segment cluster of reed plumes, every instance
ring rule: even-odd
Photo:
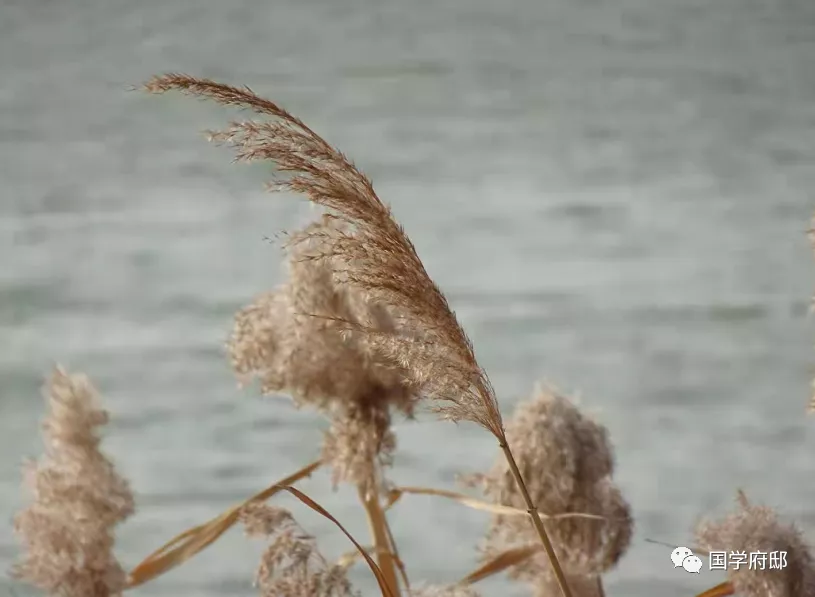
[[[293,191],[324,208],[324,213],[303,229],[290,232],[285,246],[290,274],[283,286],[260,296],[238,313],[227,347],[233,369],[241,382],[258,380],[264,394],[289,394],[297,407],[315,408],[329,420],[320,458],[209,521],[172,539],[127,573],[113,555],[114,527],[133,512],[133,494],[100,451],[96,428],[107,420],[87,379],[58,370],[45,390],[51,411],[45,423],[46,457],[28,468],[26,476],[33,502],[14,519],[25,550],[14,574],[50,594],[66,597],[109,597],[152,580],[200,552],[236,523],[268,542],[255,580],[263,597],[347,596],[355,594],[346,572],[356,560],[367,564],[383,596],[474,597],[476,582],[502,572],[527,585],[534,596],[603,597],[602,577],[624,556],[633,536],[633,514],[613,479],[614,458],[607,431],[556,390],[540,387],[505,424],[491,383],[445,297],[426,272],[409,238],[376,194],[370,181],[344,156],[293,115],[248,90],[181,75],[165,75],[147,82],[146,90],[155,93],[175,90],[254,111],[268,120],[236,122],[210,138],[234,147],[239,161],[270,160],[284,176],[271,185],[272,190]],[[405,494],[428,494],[483,511],[492,518],[474,571],[446,586],[412,587],[407,562],[402,561],[388,523],[388,513]],[[500,449],[492,469],[463,479],[465,485],[482,491],[479,497],[442,488],[398,487],[387,473],[396,442],[391,417],[411,417],[419,405],[427,405],[445,419],[476,422],[493,436]],[[789,568],[770,574],[741,571],[705,594],[786,597],[814,596],[812,559],[796,531],[779,523],[771,512],[742,502],[744,513],[700,527],[698,542],[709,549],[730,550],[771,547],[789,552]],[[365,547],[319,503],[294,485],[321,467],[331,470],[333,482],[354,485],[370,528],[372,547]],[[337,526],[355,547],[354,555],[330,564],[288,511],[266,502],[279,492],[287,492]]]

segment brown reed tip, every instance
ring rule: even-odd
[[[370,181],[342,154],[295,117],[274,103],[259,97],[247,88],[239,88],[185,75],[172,73],[152,79],[143,86],[149,92],[162,93],[172,89],[227,105],[245,108],[275,119],[271,122],[236,122],[224,131],[211,134],[211,139],[229,144],[235,149],[238,161],[270,160],[275,163],[278,171],[291,176],[271,186],[272,190],[284,190],[302,194],[348,226],[344,231],[318,232],[325,250],[315,258],[330,262],[334,276],[351,285],[375,302],[388,306],[400,314],[400,334],[371,332],[369,342],[396,367],[402,367],[414,385],[419,386],[422,394],[436,400],[441,415],[456,420],[471,420],[490,430],[501,441],[503,437],[503,426],[492,386],[476,359],[472,345],[440,290],[428,275],[411,242],[386,205],[377,196]],[[314,236],[312,231],[299,238]]]

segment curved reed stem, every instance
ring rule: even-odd
[[[559,586],[564,597],[572,597],[572,593],[570,589],[564,572],[560,564],[556,553],[539,514],[537,508],[532,500],[513,455],[506,440],[502,439],[499,443],[508,463],[513,476],[526,505],[533,524],[550,561]]]

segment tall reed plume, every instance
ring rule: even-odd
[[[286,393],[292,396],[296,405],[313,407],[327,415],[331,423],[323,442],[322,461],[332,466],[334,480],[355,484],[368,514],[380,565],[395,593],[398,585],[394,566],[395,548],[391,543],[384,514],[379,503],[383,482],[382,468],[388,464],[396,443],[391,427],[392,409],[410,417],[419,398],[414,388],[405,382],[404,373],[385,362],[368,346],[369,335],[357,330],[373,328],[382,333],[397,333],[397,322],[384,306],[375,303],[348,285],[337,283],[328,258],[322,258],[324,235],[343,231],[342,222],[325,216],[291,237],[288,247],[289,275],[287,282],[275,291],[261,295],[249,306],[238,313],[228,347],[233,367],[241,380],[259,377],[263,393]]]
[[[330,145],[300,120],[270,101],[259,97],[247,88],[240,88],[179,74],[170,74],[152,79],[144,87],[154,93],[177,90],[223,104],[245,108],[276,120],[269,122],[237,121],[224,131],[210,133],[213,141],[230,143],[240,161],[271,160],[278,170],[291,176],[271,185],[271,190],[285,190],[303,194],[312,202],[328,210],[327,218],[338,221],[341,226],[306,229],[294,242],[301,243],[313,238],[318,248],[313,258],[327,264],[337,282],[350,285],[372,302],[389,306],[398,323],[398,331],[384,330],[340,318],[349,330],[361,330],[368,335],[367,344],[385,361],[404,372],[407,384],[434,401],[435,408],[443,417],[456,421],[472,421],[492,433],[501,447],[565,597],[571,597],[567,582],[545,528],[510,450],[493,388],[485,372],[477,362],[473,347],[444,296],[428,275],[412,244],[385,204],[377,196],[370,181],[345,156]]]
[[[108,414],[100,408],[98,394],[85,375],[71,375],[58,367],[53,373],[45,392],[49,411],[42,428],[46,454],[37,462],[27,463],[24,480],[32,493],[32,503],[14,518],[14,527],[24,546],[24,556],[12,572],[16,577],[53,595],[64,597],[110,597],[121,594],[125,586],[125,573],[113,553],[115,527],[134,512],[133,498],[128,482],[118,475],[112,463],[101,451],[97,429],[108,422]]]
[[[419,395],[403,380],[403,372],[382,361],[367,345],[368,335],[347,329],[346,321],[357,327],[374,327],[384,333],[397,331],[395,320],[383,306],[374,303],[347,285],[337,284],[326,259],[313,259],[323,235],[340,229],[338,222],[324,217],[301,232],[304,241],[289,244],[289,280],[274,292],[264,294],[238,313],[228,347],[234,369],[242,380],[259,377],[264,393],[289,393],[298,406],[309,405],[326,414],[332,422],[324,441],[323,460],[333,466],[335,482],[368,483],[374,474],[374,462],[388,463],[396,443],[391,428],[391,408],[411,417]]]

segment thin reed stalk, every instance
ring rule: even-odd
[[[547,533],[537,508],[530,495],[511,450],[505,438],[504,440],[499,443],[519,490],[526,504],[532,522],[550,561],[555,575],[564,597],[571,597],[571,592],[564,572],[559,563],[557,555]]]
[[[395,559],[392,552],[392,547],[388,532],[385,526],[385,516],[377,493],[371,484],[359,484],[357,487],[360,499],[365,511],[374,545],[374,549],[378,564],[383,574],[386,583],[394,595],[399,595],[399,585],[396,574]]]
[[[404,588],[410,596],[412,590],[404,562],[401,557],[389,523],[388,522],[386,513],[384,508],[382,509],[384,525],[390,545],[392,556],[400,574]]]

